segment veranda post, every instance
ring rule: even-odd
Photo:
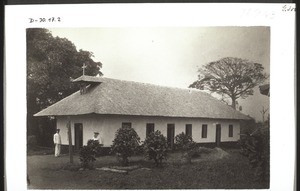
[[[69,151],[70,163],[73,164],[73,154],[72,141],[71,126],[70,117],[68,116],[67,126],[68,132],[69,147]]]

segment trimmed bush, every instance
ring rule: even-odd
[[[91,145],[86,145],[88,146],[83,146],[80,150],[79,152],[80,160],[82,168],[87,169],[91,169],[93,168],[93,164],[92,164],[96,159],[95,160],[95,155],[96,153],[94,149]]]
[[[103,156],[102,149],[103,151],[102,147],[103,145],[99,143],[99,142],[98,140],[94,140],[90,139],[89,141],[88,139],[87,146],[90,146],[93,150],[95,154],[96,157]]]
[[[127,166],[129,162],[127,157],[131,157],[138,149],[139,144],[140,142],[140,138],[136,132],[132,127],[120,127],[122,128],[118,129],[115,135],[115,140],[114,138],[111,152],[116,154],[117,158],[117,159],[123,166]]]
[[[90,139],[89,141],[88,139],[87,145],[82,147],[79,152],[80,160],[82,168],[87,169],[91,169],[93,168],[93,164],[92,163],[96,160],[95,157],[99,155],[101,153],[102,145],[103,144],[99,144],[99,141]]]
[[[154,160],[156,166],[158,166],[162,165],[162,160],[165,159],[166,159],[167,145],[166,137],[162,135],[160,131],[157,130],[157,131],[150,133],[143,143],[145,158],[149,160]]]
[[[187,151],[192,149],[195,148],[196,144],[193,140],[191,136],[187,135],[183,132],[175,136],[175,145],[177,149]]]
[[[191,158],[197,153],[196,148],[196,144],[193,140],[191,136],[187,135],[183,132],[175,136],[175,144],[176,148],[183,151],[183,155],[182,157],[187,163],[191,163]]]

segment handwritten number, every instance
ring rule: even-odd
[[[37,19],[31,18],[27,18],[29,19],[29,23],[33,23],[40,22],[38,23],[47,22],[61,22],[61,18],[60,17],[56,17],[44,18],[41,17]]]
[[[54,21],[54,17],[48,19],[49,22],[53,22]]]

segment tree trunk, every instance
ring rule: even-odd
[[[234,109],[236,109],[236,98],[235,97],[231,97],[232,101],[231,107]]]

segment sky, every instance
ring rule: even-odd
[[[54,36],[64,37],[72,41],[78,50],[80,49],[90,51],[94,54],[93,61],[102,62],[103,66],[101,70],[105,77],[160,85],[173,87],[186,88],[197,79],[198,69],[209,62],[216,61],[225,57],[237,57],[262,64],[267,74],[270,74],[270,31],[268,27],[142,27],[136,28],[132,27],[120,28],[115,27],[113,28],[48,28]],[[242,112],[253,117],[258,121],[262,120],[261,108],[269,108],[269,97],[260,94],[258,87],[254,89],[254,95],[247,98],[237,100],[243,108]]]

